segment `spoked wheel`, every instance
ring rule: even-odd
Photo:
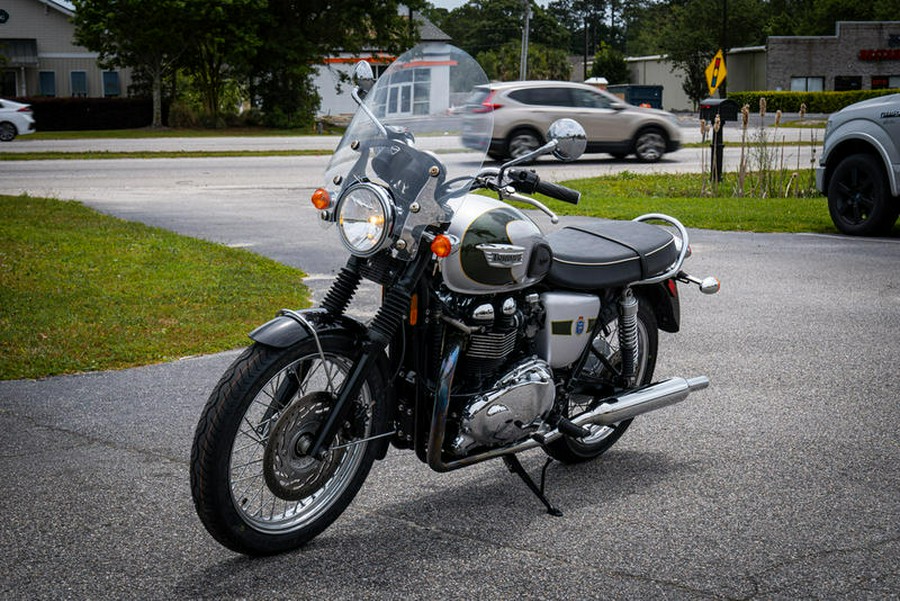
[[[633,420],[629,419],[610,426],[590,425],[585,427],[592,432],[589,436],[577,439],[565,436],[549,444],[546,449],[551,456],[560,461],[567,463],[583,462],[597,457],[606,451],[620,438]],[[592,343],[595,350],[605,358],[605,362],[592,355],[584,369],[584,373],[593,380],[609,382],[610,394],[613,390],[615,375],[621,368],[622,357],[619,351],[618,320],[613,317],[602,329]],[[651,382],[655,368],[658,342],[657,322],[652,311],[642,302],[639,306],[637,325],[638,335],[638,353],[636,365],[636,377],[637,387]],[[596,406],[603,399],[574,395],[569,398],[567,416],[572,418]]]
[[[5,142],[14,140],[18,132],[16,128],[12,123],[6,122],[2,122],[0,125],[0,141]]]
[[[381,374],[372,369],[347,422],[321,461],[306,454],[352,364],[353,343],[348,339],[322,336],[322,354],[311,339],[283,350],[254,344],[235,360],[211,395],[196,430],[191,459],[191,486],[197,512],[209,532],[221,543],[234,551],[252,555],[267,555],[297,548],[319,534],[342,513],[360,488],[375,457],[375,442],[353,442],[385,431],[383,403],[376,402],[376,396],[384,387]]]

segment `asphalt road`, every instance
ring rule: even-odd
[[[472,598],[487,599],[699,599],[896,598],[900,583],[900,461],[897,358],[900,353],[900,240],[800,235],[723,233],[691,230],[694,253],[688,264],[697,275],[716,274],[723,282],[722,292],[713,298],[682,290],[683,332],[662,336],[657,376],[707,374],[713,385],[682,404],[642,417],[603,459],[577,467],[551,466],[547,494],[565,512],[562,518],[549,517],[522,484],[496,461],[448,474],[433,474],[410,453],[393,451],[378,465],[347,513],[303,551],[254,561],[219,548],[195,517],[188,487],[188,459],[193,427],[205,399],[235,353],[185,359],[169,364],[32,381],[0,382],[0,598],[70,599],[175,598],[256,599]],[[209,163],[159,160],[122,163],[116,172],[104,161],[72,167],[68,161],[42,164],[0,162],[0,193],[18,186],[34,171],[28,190],[54,189],[59,197],[79,198],[105,212],[244,247],[305,268],[325,282],[339,260],[334,232],[320,233],[305,202],[296,200],[314,178],[297,158],[288,161],[245,159],[245,176],[201,173]],[[543,464],[540,451],[522,457],[532,472]]]

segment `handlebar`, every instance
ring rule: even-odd
[[[506,172],[510,180],[510,184],[519,192],[528,194],[539,193],[561,201],[573,204],[578,204],[581,196],[580,192],[555,183],[541,181],[539,177],[533,170],[519,169],[511,169]]]

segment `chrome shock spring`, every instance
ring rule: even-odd
[[[627,386],[634,385],[638,355],[638,335],[637,318],[639,303],[630,288],[626,288],[622,293],[619,299],[619,324],[618,333],[621,361],[621,375]]]

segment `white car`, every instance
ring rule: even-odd
[[[11,141],[18,135],[22,135],[34,133],[35,129],[35,122],[30,105],[3,99],[0,99],[0,141],[5,142]]]

